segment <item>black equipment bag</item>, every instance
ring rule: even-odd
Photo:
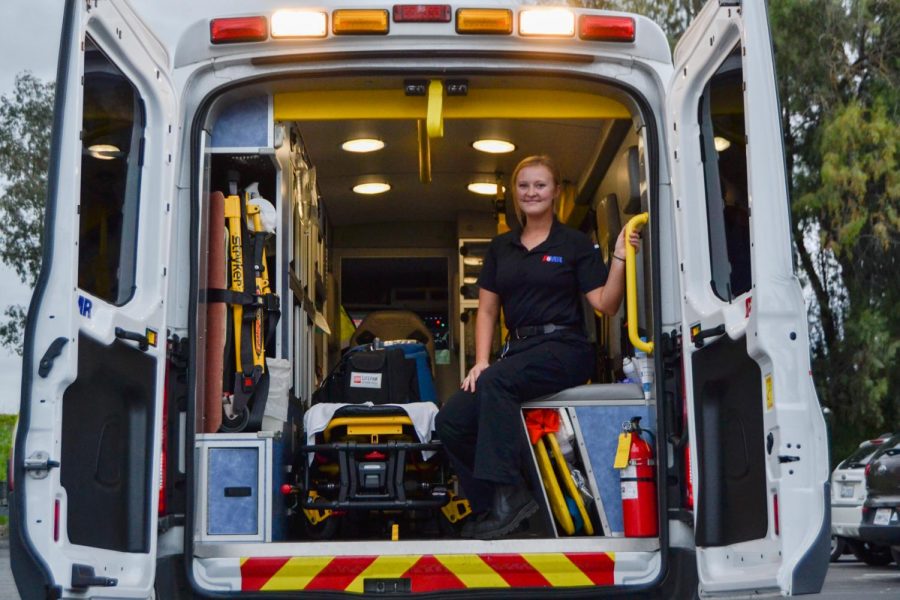
[[[415,361],[406,359],[404,351],[400,348],[392,348],[372,349],[366,345],[349,350],[313,396],[312,403],[342,403],[359,404],[370,402],[377,405],[384,404],[403,404],[420,400],[416,365]]]

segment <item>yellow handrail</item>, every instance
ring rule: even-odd
[[[630,341],[635,348],[642,350],[649,355],[653,352],[654,345],[652,341],[646,342],[640,339],[638,331],[637,293],[635,249],[630,242],[632,231],[642,228],[649,221],[649,213],[644,212],[629,220],[625,227],[625,259],[626,281],[626,302],[628,333]]]

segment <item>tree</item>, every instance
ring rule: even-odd
[[[834,414],[834,459],[842,458],[863,439],[896,428],[900,414],[900,379],[896,363],[900,354],[900,285],[895,271],[900,267],[900,178],[897,173],[900,66],[900,0],[830,0],[812,3],[780,1],[770,3],[782,104],[782,118],[793,203],[795,245],[804,280],[814,294],[809,313],[813,340],[813,371],[820,399]]]
[[[810,293],[809,322],[812,335],[813,371],[821,403],[831,409],[838,427],[833,430],[834,459],[847,455],[861,440],[898,427],[900,419],[900,279],[896,274],[900,261],[900,177],[897,170],[900,75],[900,0],[769,0],[768,9],[773,32],[794,229],[794,240],[802,279]],[[704,0],[571,0],[569,4],[626,10],[644,14],[661,25],[673,47]]]
[[[0,201],[0,260],[13,268],[23,283],[33,287],[40,269],[44,209],[47,189],[47,176],[53,113],[54,85],[40,80],[29,72],[23,72],[16,77],[13,93],[0,96],[0,177],[4,186]],[[0,325],[0,344],[21,353],[21,338],[24,328],[25,307],[16,305],[4,307],[4,319]]]

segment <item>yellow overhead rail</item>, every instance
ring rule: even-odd
[[[446,96],[441,98],[443,119],[513,118],[628,119],[631,115],[623,104],[610,98],[588,93],[558,90],[526,89],[470,89],[467,96]],[[406,96],[403,89],[391,90],[327,90],[280,93],[274,96],[274,118],[281,121],[306,121],[360,119],[428,119],[430,101],[433,107],[437,96]]]
[[[636,279],[636,256],[635,249],[630,242],[632,232],[636,229],[640,229],[649,221],[649,213],[645,212],[637,215],[628,221],[625,227],[625,254],[627,321],[629,339],[634,347],[644,351],[649,355],[653,353],[654,345],[652,341],[646,342],[641,339],[638,332],[637,290]]]
[[[427,121],[428,138],[434,138],[443,137],[443,85],[441,81],[437,80],[432,80],[429,85],[427,99]]]

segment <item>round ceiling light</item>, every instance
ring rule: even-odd
[[[516,146],[510,142],[499,139],[480,139],[472,143],[472,145],[475,149],[485,153],[498,154],[508,153],[515,150]]]
[[[391,185],[384,182],[370,182],[356,185],[352,188],[355,193],[366,195],[374,195],[384,193],[391,189]]]
[[[101,160],[111,160],[122,156],[121,150],[116,146],[108,144],[95,144],[87,148],[88,155]]]
[[[349,152],[360,153],[364,153],[373,152],[384,148],[385,144],[382,140],[371,138],[359,138],[345,141],[341,146],[342,149]]]
[[[718,136],[714,136],[714,145],[717,152],[722,152],[730,147],[731,143],[728,139]]]
[[[478,194],[496,196],[498,191],[496,183],[480,182],[475,182],[468,184],[467,189],[472,192]]]

